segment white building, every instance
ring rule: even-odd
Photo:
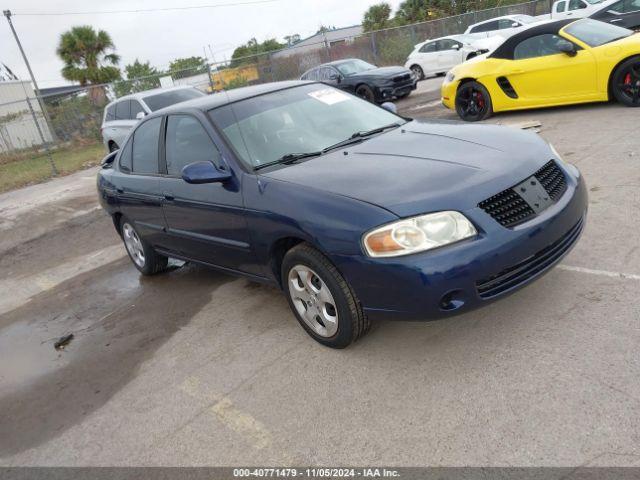
[[[43,143],[29,108],[28,98],[34,111],[43,135],[47,141],[51,141],[52,137],[30,82],[14,79],[0,81],[0,154],[40,145]],[[8,78],[4,74],[2,78]]]

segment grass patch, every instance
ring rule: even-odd
[[[48,157],[45,154],[0,164],[0,193],[35,183],[40,183],[51,178],[51,169]],[[78,147],[62,148],[51,153],[59,175],[66,175],[91,166],[97,165],[106,154],[104,146],[99,143]]]

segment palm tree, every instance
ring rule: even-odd
[[[99,85],[120,79],[120,71],[117,67],[120,57],[114,53],[115,47],[111,38],[108,33],[102,30],[96,31],[90,26],[76,26],[61,35],[58,47],[57,53],[65,64],[62,70],[62,74],[65,79],[79,82],[81,86],[92,85]],[[89,88],[89,95],[94,103],[102,103],[106,97],[104,88],[99,86]]]

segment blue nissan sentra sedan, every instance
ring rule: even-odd
[[[242,88],[177,104],[149,115],[136,126],[120,150],[106,157],[98,176],[100,203],[109,212],[135,267],[146,276],[164,271],[169,257],[191,261],[280,286],[300,324],[318,343],[341,349],[363,335],[375,319],[424,320],[442,318],[477,308],[527,285],[554,266],[577,242],[585,221],[588,199],[584,180],[577,168],[563,161],[552,147],[535,134],[499,126],[412,120],[398,116],[388,104],[384,108],[320,83],[284,82]]]

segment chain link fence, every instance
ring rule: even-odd
[[[307,70],[322,63],[347,58],[359,58],[379,66],[402,65],[416,44],[432,38],[461,33],[471,24],[504,15],[519,14],[542,16],[549,13],[550,0],[535,0],[529,2],[490,9],[362,34],[360,29],[344,29],[350,34],[340,38],[338,31],[328,32],[282,50],[219,62],[208,59],[201,65],[177,72],[162,72],[148,77],[122,80],[109,84],[86,87],[67,87],[46,90],[38,96],[29,82],[19,80],[0,83],[0,191],[3,191],[3,178],[25,176],[25,182],[11,182],[17,185],[41,180],[55,174],[74,170],[99,161],[106,150],[102,144],[101,127],[105,105],[110,101],[130,93],[172,85],[190,85],[208,93],[261,83],[297,79]],[[33,176],[34,168],[39,173]]]

